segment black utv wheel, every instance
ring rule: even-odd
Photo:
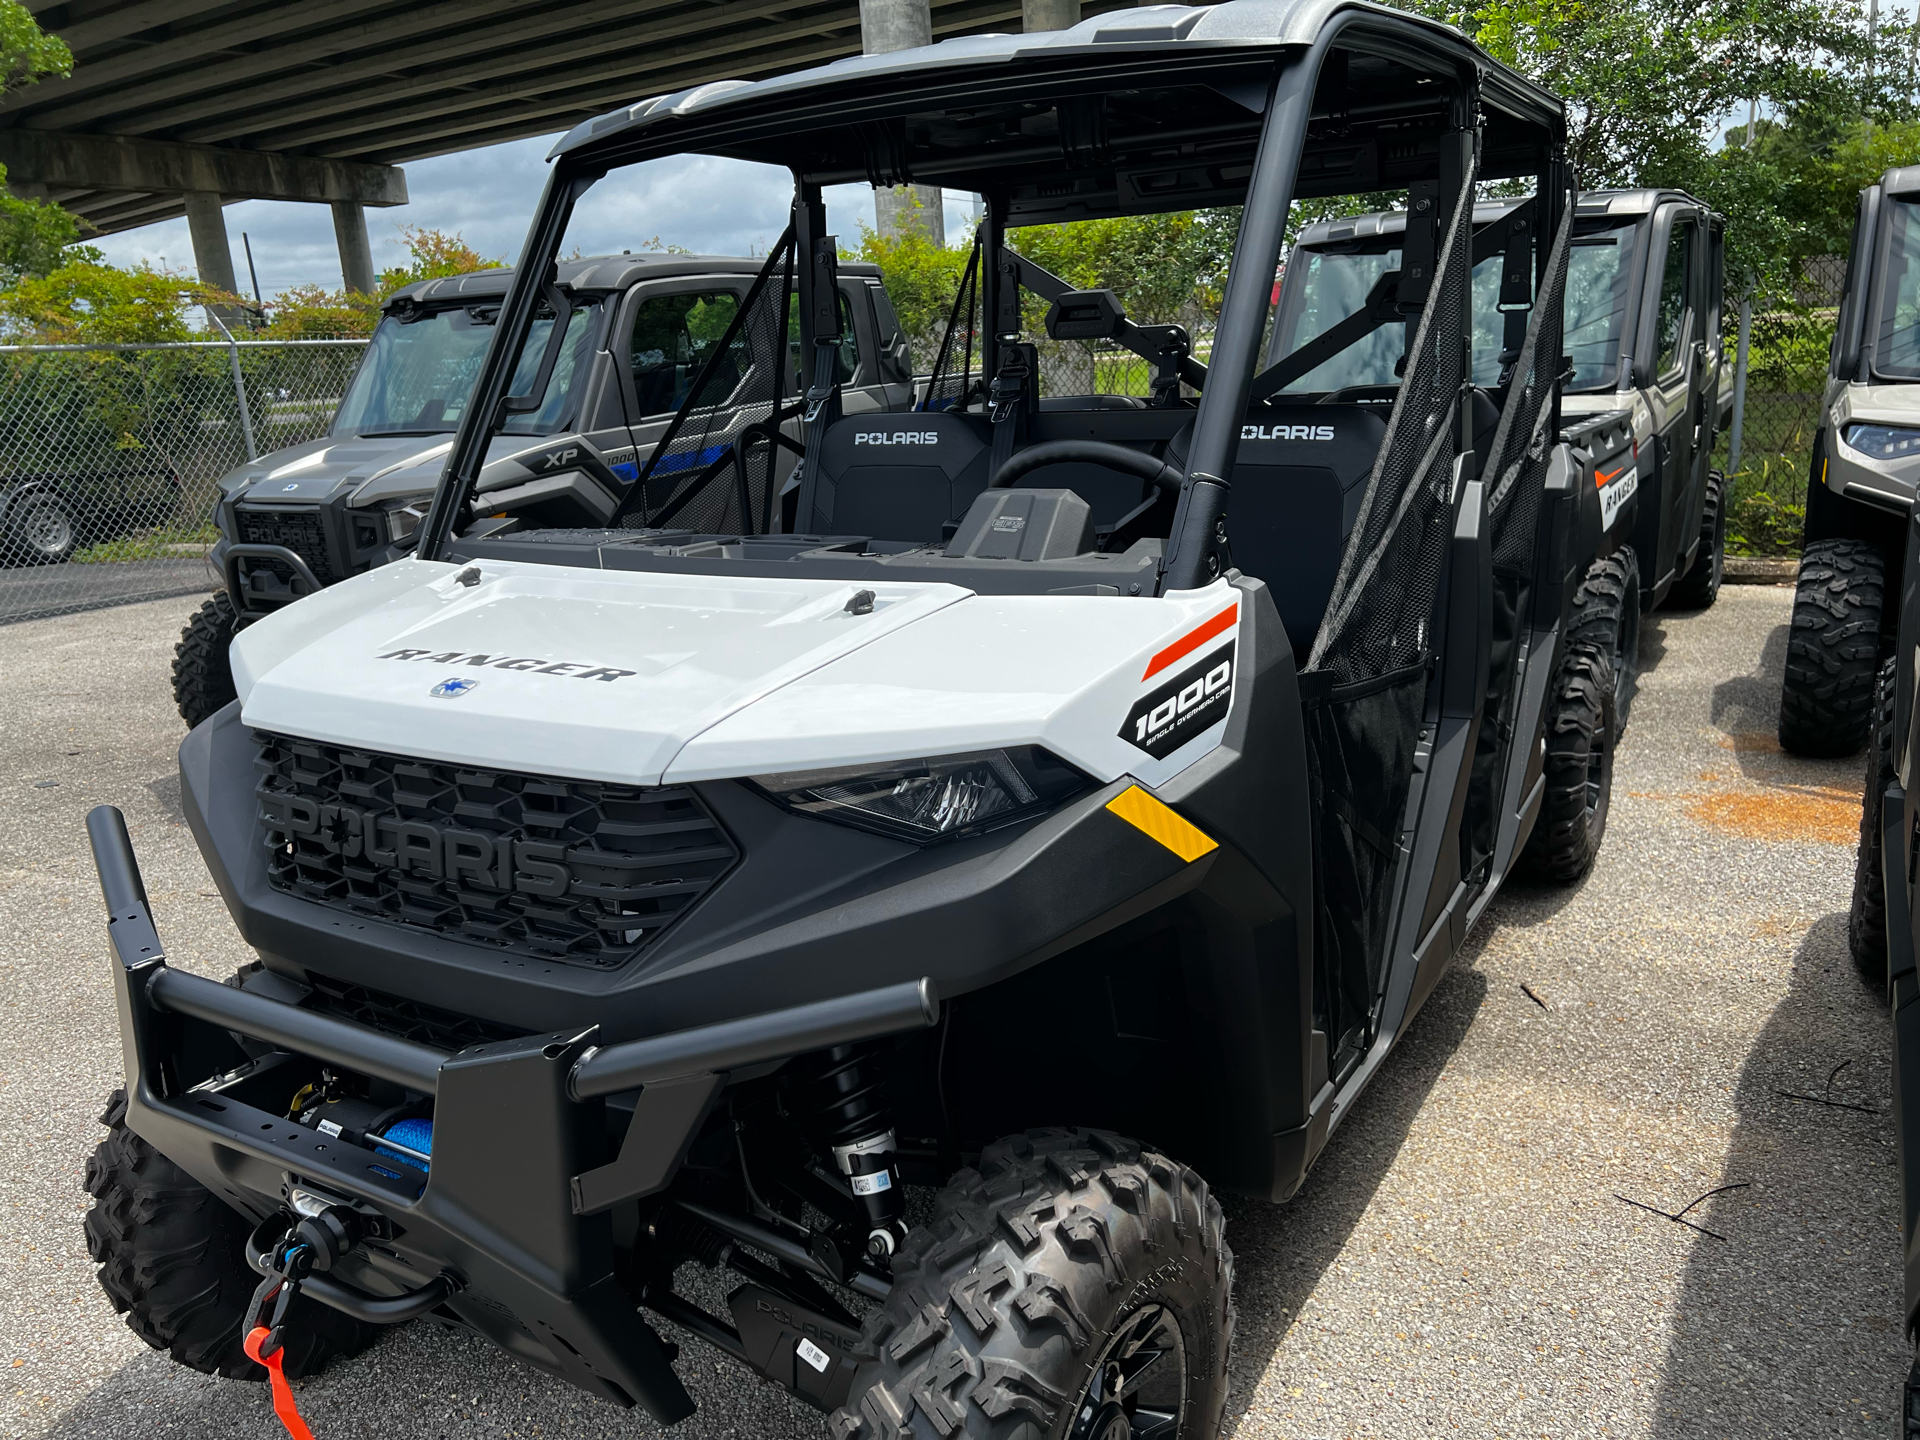
[[[1615,737],[1624,731],[1637,687],[1640,628],[1640,584],[1636,553],[1625,545],[1612,554],[1593,561],[1576,592],[1567,631],[1567,645],[1587,649],[1605,657],[1612,668],[1614,682]]]
[[[1891,657],[1882,665],[1877,684],[1877,709],[1872,740],[1868,748],[1862,816],[1848,928],[1849,950],[1864,979],[1883,993],[1887,982],[1888,948],[1883,834],[1884,796],[1894,777],[1895,662]]]
[[[251,1224],[125,1125],[126,1093],[117,1090],[100,1120],[110,1131],[88,1160],[84,1185],[94,1201],[85,1218],[86,1242],[109,1300],[138,1338],[190,1369],[227,1378],[263,1380],[268,1372],[244,1355],[241,1325],[259,1277],[246,1265],[242,1247]],[[377,1338],[379,1331],[305,1297],[297,1297],[286,1321],[285,1371],[296,1378],[317,1373],[334,1357],[357,1354]]]
[[[1614,755],[1614,680],[1606,658],[1590,650],[1574,648],[1565,655],[1555,676],[1546,722],[1545,791],[1540,810],[1519,867],[1531,879],[1567,884],[1582,878],[1590,868],[1603,840],[1609,807]]]
[[[1724,501],[1725,478],[1718,471],[1708,474],[1699,545],[1692,565],[1670,588],[1667,598],[1668,607],[1681,610],[1701,610],[1711,607],[1717,598],[1724,571],[1726,519]]]
[[[1838,757],[1857,753],[1868,738],[1873,718],[1875,678],[1879,670],[1885,572],[1880,554],[1868,543],[1851,540],[1826,540],[1807,545],[1799,568],[1784,675],[1778,736],[1785,750],[1808,757]]]
[[[867,1320],[866,1341],[873,1354],[830,1426],[839,1440],[1212,1440],[1223,1413],[1233,1326],[1231,1261],[1220,1207],[1196,1173],[1121,1137],[1089,1130],[1043,1130],[988,1145],[976,1170],[962,1170],[936,1200],[933,1221],[912,1233],[895,1262],[893,1293]]]
[[[215,592],[189,620],[176,647],[172,675],[177,709],[190,728],[197,726],[237,697],[227,650],[236,632],[236,612],[231,598],[225,590]]]

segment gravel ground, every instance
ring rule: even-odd
[[[1641,695],[1618,763],[1609,836],[1596,871],[1575,890],[1509,890],[1291,1205],[1230,1204],[1230,1238],[1238,1254],[1240,1326],[1229,1434],[1249,1440],[1418,1435],[1659,1437],[1663,1440],[1891,1434],[1900,1375],[1897,1185],[1888,1107],[1890,1060],[1883,1012],[1849,968],[1844,934],[1861,763],[1791,761],[1771,742],[1790,591],[1733,587],[1710,613],[1649,621]],[[83,813],[103,800],[126,809],[173,961],[218,976],[245,957],[180,818],[171,755],[181,732],[165,684],[171,643],[198,597],[10,626],[0,656],[0,742],[14,758],[0,788],[0,1129],[0,1367],[0,1434],[41,1437],[257,1437],[276,1433],[262,1387],[210,1380],[173,1367],[128,1334],[95,1285],[80,1236],[82,1166],[119,1065],[97,890],[85,852]],[[320,1437],[640,1436],[651,1425],[574,1393],[467,1338],[415,1324],[299,1391],[302,1408]],[[678,1437],[823,1435],[810,1414],[691,1341],[681,1367],[702,1408]],[[1624,1201],[1675,1213],[1715,1187],[1738,1186],[1687,1210],[1692,1229]],[[1823,1106],[1790,1095],[1827,1096],[1877,1113]]]

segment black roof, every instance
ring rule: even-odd
[[[753,276],[765,266],[765,258],[644,252],[558,261],[556,268],[559,285],[573,292],[619,292],[644,281],[715,275]],[[425,305],[455,303],[469,299],[501,299],[515,271],[510,267],[497,267],[450,277],[420,281],[400,288],[384,302],[383,309],[405,302]],[[880,268],[868,262],[841,261],[839,267],[841,274],[879,279]]]
[[[1136,155],[1183,145],[1188,155],[1216,156],[1211,184],[1173,185],[1157,193],[1162,205],[1110,183],[1089,187],[1085,214],[1218,203],[1245,185],[1275,62],[1283,51],[1310,45],[1338,17],[1344,16],[1342,86],[1356,114],[1404,113],[1415,125],[1445,124],[1445,76],[1477,73],[1491,153],[1525,152],[1506,173],[1535,174],[1541,134],[1565,137],[1565,110],[1558,98],[1491,58],[1455,28],[1367,0],[1228,0],[1212,7],[1148,6],[1096,15],[1065,31],[964,37],[917,49],[854,57],[764,81],[716,81],[629,105],[573,128],[551,151],[571,168],[592,171],[677,152],[719,154],[791,168],[813,183],[923,183],[1007,191],[1018,223],[1074,216],[1072,205],[1021,204],[1023,186],[1059,197],[1067,127],[1047,132],[1048,116],[1081,94],[1105,97],[1074,170],[1092,170],[1108,148]],[[1298,194],[1349,192],[1325,187],[1303,167]],[[1378,183],[1360,189],[1393,188],[1384,158]]]

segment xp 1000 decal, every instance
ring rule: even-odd
[[[1226,716],[1230,705],[1234,670],[1235,642],[1229,641],[1152,690],[1136,702],[1119,732],[1121,738],[1157,759],[1164,758]]]

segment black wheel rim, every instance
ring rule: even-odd
[[[1186,1375],[1183,1338],[1172,1310],[1153,1303],[1124,1318],[1105,1345],[1078,1404],[1068,1440],[1175,1440],[1184,1414]]]

